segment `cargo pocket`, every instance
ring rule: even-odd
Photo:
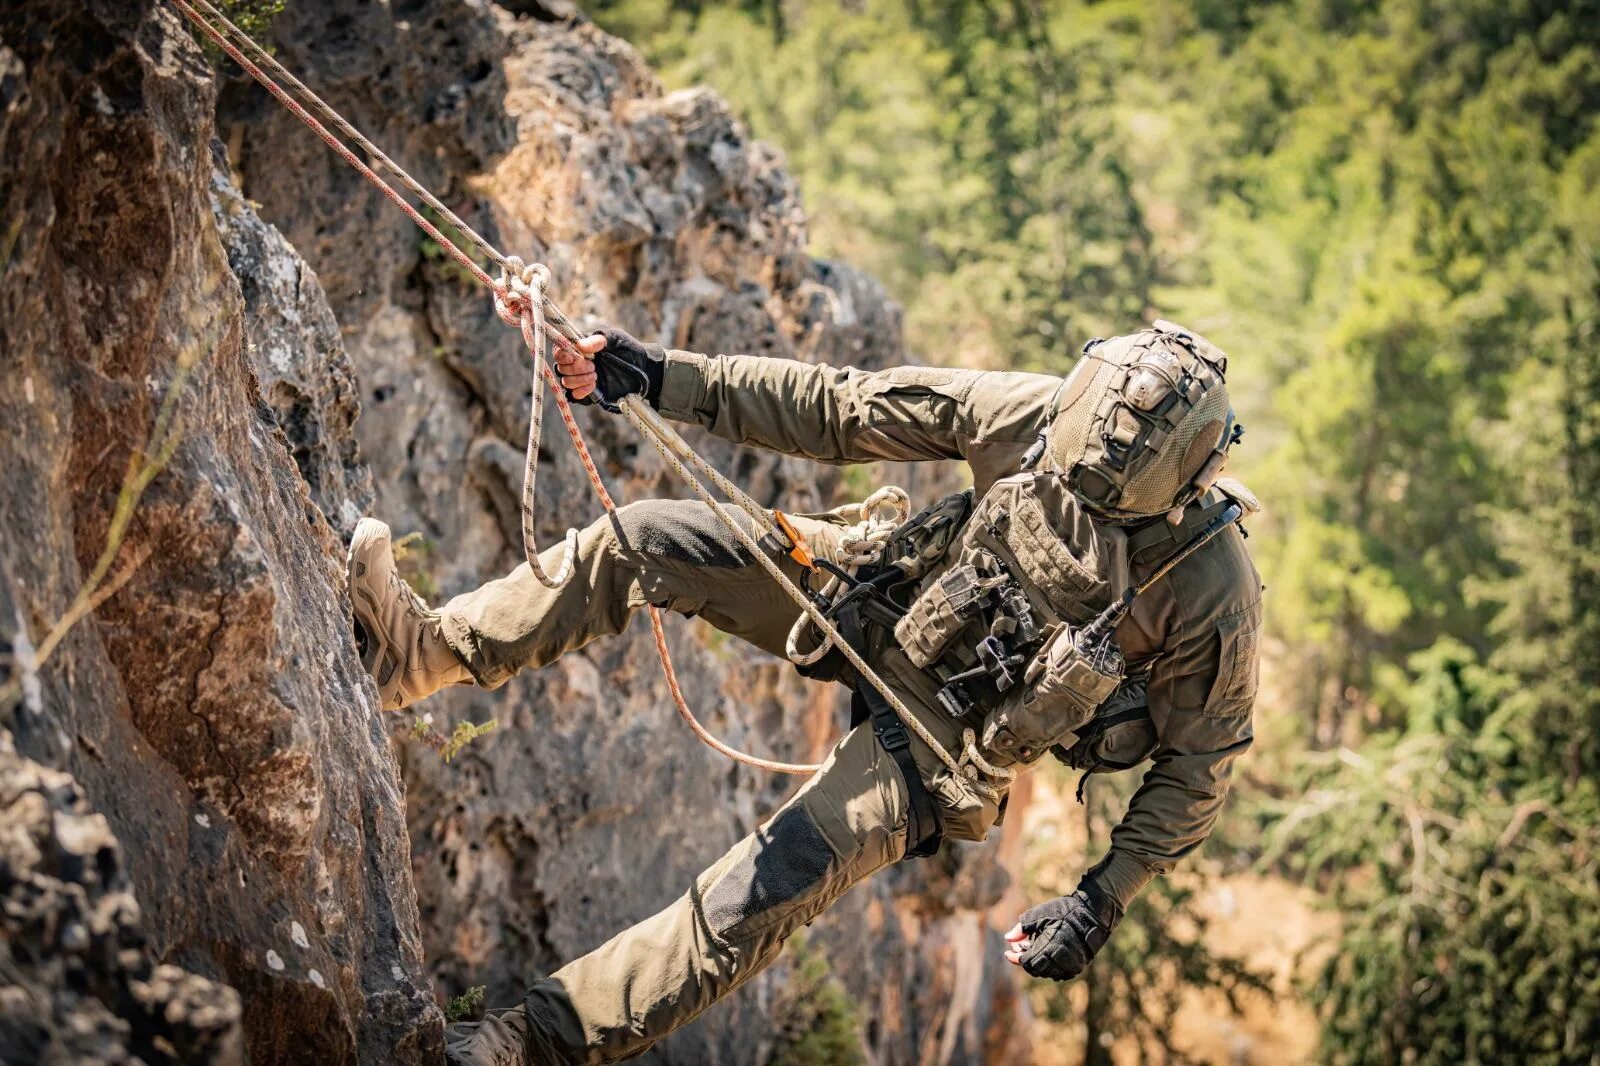
[[[968,784],[960,779],[941,764],[938,769],[927,772],[925,786],[934,798],[940,809],[945,839],[974,842],[984,840],[999,814],[998,804],[980,797]]]
[[[1261,622],[1260,610],[1253,607],[1219,620],[1217,626],[1219,638],[1218,673],[1207,698],[1203,713],[1211,717],[1224,717],[1247,711],[1257,692],[1259,669],[1259,641]]]
[[[901,367],[862,379],[858,395],[863,426],[869,431],[880,432],[882,427],[924,426],[931,430],[955,424],[959,410],[971,389],[977,372],[917,367]]]

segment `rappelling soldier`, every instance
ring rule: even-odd
[[[386,525],[364,519],[351,546],[351,588],[365,662],[388,709],[403,708],[450,684],[495,687],[603,636],[622,633],[636,609],[652,604],[692,616],[855,691],[853,723],[817,774],[665,909],[530,987],[521,1006],[451,1030],[448,1054],[459,1064],[606,1062],[637,1055],[772,963],[788,937],[861,879],[907,856],[931,854],[944,839],[980,841],[998,821],[1014,774],[1049,756],[1089,773],[1149,766],[1105,852],[1070,895],[1030,908],[1006,937],[1006,958],[1034,976],[1068,981],[1090,963],[1141,888],[1206,839],[1226,798],[1233,761],[1251,744],[1263,590],[1235,520],[1257,508],[1243,487],[1219,474],[1238,435],[1225,384],[1227,356],[1193,331],[1163,321],[1129,336],[1091,341],[1068,377],[904,367],[876,373],[780,359],[665,351],[608,328],[556,356],[569,396],[609,407],[635,393],[662,414],[735,442],[829,463],[965,459],[975,483],[896,526],[873,562],[843,561],[856,513],[786,518],[786,541],[759,541],[792,579],[815,594],[843,636],[945,750],[935,753],[803,618],[801,610],[725,525],[731,520],[760,535],[746,514],[678,500],[632,503],[581,532],[573,579],[551,590],[526,565],[433,611],[397,575]],[[541,560],[553,571],[561,546]]]

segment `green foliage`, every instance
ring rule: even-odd
[[[1506,679],[1483,667],[1460,645],[1419,655],[1414,707],[1423,712],[1405,730],[1369,743],[1360,754],[1346,750],[1312,757],[1300,792],[1266,808],[1268,862],[1324,886],[1345,927],[1339,951],[1322,968],[1311,991],[1325,1018],[1324,1046],[1329,1060],[1349,1063],[1588,1062],[1600,1035],[1600,887],[1594,868],[1600,840],[1594,817],[1600,798],[1592,779],[1566,790],[1528,764],[1538,764],[1506,695]]]
[[[460,995],[450,999],[444,1006],[444,1015],[447,1023],[452,1023],[469,1020],[476,1016],[481,1009],[487,986],[471,986]]]
[[[771,1011],[779,1035],[766,1061],[766,1066],[849,1066],[866,1063],[861,1041],[859,1014],[855,1003],[833,973],[827,957],[801,934],[791,938],[786,951],[789,969],[787,981],[775,996]]]
[[[275,48],[265,39],[272,24],[285,8],[285,0],[214,0],[214,5],[226,18],[270,53],[275,52]],[[213,62],[220,62],[224,57],[224,52],[208,39],[198,34],[204,49]]]
[[[423,262],[437,270],[447,279],[464,288],[471,289],[479,283],[477,277],[461,263],[441,244],[425,233],[419,233],[419,246]],[[493,273],[492,264],[464,232],[427,205],[420,205],[421,214],[449,241],[464,252],[471,261],[484,270]]]
[[[468,745],[478,738],[492,732],[497,726],[497,721],[492,719],[483,723],[458,722],[441,752],[441,756],[446,763],[450,762]]]
[[[1234,404],[1252,431],[1237,462],[1267,506],[1251,542],[1267,583],[1274,702],[1259,731],[1297,746],[1257,753],[1248,765],[1265,787],[1256,812],[1268,867],[1304,878],[1340,908],[1348,932],[1314,992],[1326,1016],[1325,1055],[1333,1061],[1591,1061],[1596,1045],[1597,775],[1600,765],[1600,6],[1593,0],[1078,0],[711,3],[704,0],[601,0],[596,17],[642,44],[673,85],[706,82],[728,95],[756,132],[782,145],[809,201],[814,248],[873,270],[906,305],[910,345],[928,362],[1062,370],[1089,335],[1110,335],[1159,314],[1198,328],[1231,353]],[[1162,938],[1184,901],[1157,894],[1129,919],[1110,950],[1145,952],[1114,968],[1170,965],[1188,982],[1223,979]]]
[[[478,724],[464,721],[456,723],[448,738],[433,727],[431,713],[412,719],[409,728],[410,736],[434,749],[445,763],[449,763],[474,741],[496,729],[498,724],[494,719]]]
[[[215,0],[215,5],[230,21],[252,37],[258,37],[270,28],[271,24],[285,9],[285,0]]]

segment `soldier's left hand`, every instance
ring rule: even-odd
[[[1031,975],[1061,981],[1071,980],[1080,974],[1104,944],[1121,917],[1121,910],[1113,901],[1086,880],[1074,893],[1030,908],[1006,935],[1007,947],[1005,958]]]
[[[573,402],[585,402],[595,391],[599,379],[593,357],[605,348],[607,341],[605,335],[597,333],[581,339],[576,345],[559,343],[554,348],[554,362],[563,386]]]

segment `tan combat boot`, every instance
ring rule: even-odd
[[[443,639],[439,618],[400,576],[392,554],[391,530],[383,521],[364,517],[357,525],[349,552],[349,584],[363,665],[378,685],[383,710],[400,710],[451,684],[472,683],[472,676],[450,646]]]

